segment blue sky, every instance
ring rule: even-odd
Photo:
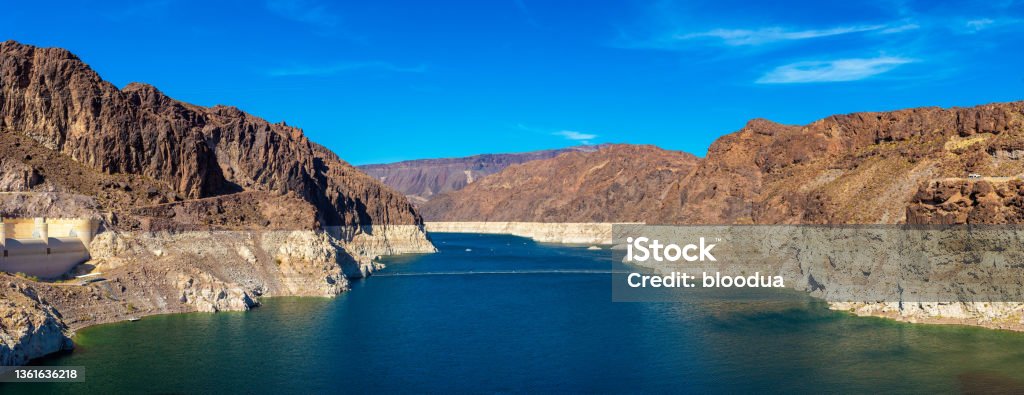
[[[959,106],[1024,99],[1024,1],[1000,0],[968,2],[899,1],[831,2],[465,0],[337,2],[293,0],[202,2],[159,0],[121,2],[18,2],[7,4],[0,18],[0,38],[71,49],[108,80],[121,87],[134,80],[150,83],[178,99],[202,105],[230,104],[274,122],[285,120],[354,164],[496,152],[511,152],[608,142],[646,143],[702,155],[714,138],[741,128],[749,118],[762,117],[785,123],[803,124],[832,114],[923,106]]]

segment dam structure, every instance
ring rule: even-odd
[[[98,222],[92,219],[72,218],[38,218],[1,218],[0,235],[2,250],[0,257],[0,271],[44,278],[56,278],[66,273],[77,265],[90,259],[88,246],[98,229]]]

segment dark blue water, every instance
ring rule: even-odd
[[[870,318],[859,318],[828,310],[826,305],[797,293],[772,291],[760,302],[727,302],[695,296],[676,303],[611,303],[610,275],[590,273],[627,269],[611,261],[609,251],[541,244],[511,236],[438,234],[432,236],[441,253],[393,258],[381,275],[354,284],[352,291],[337,298],[266,298],[262,307],[247,313],[189,314],[149,317],[137,322],[97,326],[79,332],[74,353],[44,360],[43,365],[86,365],[86,383],[0,386],[0,391],[121,393],[128,392],[280,392],[284,393],[355,392],[750,392],[939,392],[1021,390],[1024,379],[1024,334],[963,327],[911,325]],[[574,273],[537,273],[563,270]]]

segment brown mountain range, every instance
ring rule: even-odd
[[[176,203],[194,199],[208,199],[203,205],[223,214],[225,208],[249,207],[241,211],[269,212],[277,202],[289,207],[304,202],[311,206],[301,225],[420,224],[420,217],[405,197],[352,167],[325,148],[308,140],[300,129],[281,124],[273,124],[229,106],[202,107],[174,100],[151,86],[134,82],[121,90],[105,80],[74,55],[64,49],[36,47],[9,41],[0,43],[0,144],[3,148],[4,190],[57,190],[96,197],[105,208],[124,213],[141,206]],[[224,223],[267,225],[267,215],[227,214]],[[245,199],[220,199],[241,192],[249,193]]]
[[[601,146],[578,146],[569,148],[517,153],[495,154],[485,154],[459,158],[451,158],[412,160],[386,164],[377,164],[358,166],[359,169],[380,180],[387,185],[405,194],[416,204],[421,204],[439,194],[461,189],[485,176],[498,172],[511,165],[536,160],[551,158],[567,152],[592,152]]]
[[[920,108],[888,112],[871,112],[832,116],[804,126],[783,125],[760,119],[750,121],[745,127],[714,142],[703,159],[646,146],[618,146],[591,153],[572,154],[513,166],[460,190],[435,198],[421,208],[427,220],[466,221],[491,220],[553,222],[634,221],[653,223],[729,224],[740,223],[778,224],[783,223],[891,223],[1018,222],[1022,212],[1021,183],[1015,176],[1024,173],[1024,101],[963,108]],[[979,205],[988,205],[990,212],[1002,213],[997,217],[974,214]],[[980,179],[967,179],[970,172],[980,175]]]
[[[615,144],[603,146],[597,151],[564,153],[556,157],[513,165],[498,173],[484,178],[461,190],[441,195],[423,205],[421,209],[425,217],[449,220],[554,222],[602,222],[635,221],[641,218],[653,219],[650,207],[660,205],[667,192],[697,165],[698,159],[691,154],[665,150],[652,146]]]

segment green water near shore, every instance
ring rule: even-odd
[[[74,353],[41,360],[42,365],[86,366],[85,383],[0,385],[0,392],[63,393],[127,393],[146,392],[226,393],[417,392],[798,392],[909,392],[924,393],[1024,391],[1024,334],[958,326],[914,325],[829,311],[824,303],[795,292],[772,292],[759,302],[733,302],[695,297],[675,303],[612,303],[610,276],[593,272],[629,269],[612,261],[609,252],[542,244],[511,236],[438,234],[433,237],[441,253],[391,258],[381,276],[354,283],[352,291],[337,298],[270,298],[258,309],[245,313],[189,314],[147,317],[138,322],[103,325],[79,331]]]

